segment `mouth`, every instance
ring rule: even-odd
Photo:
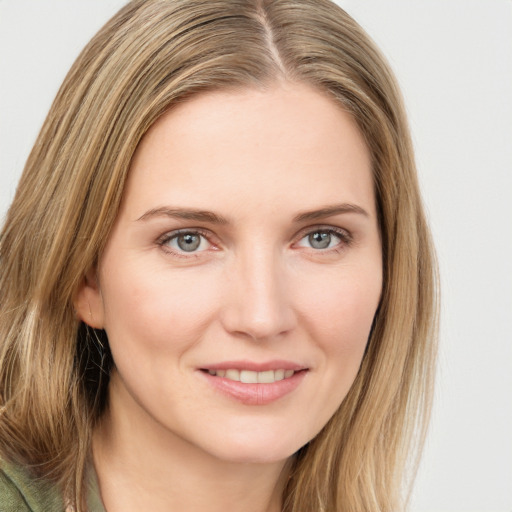
[[[239,382],[249,384],[270,384],[294,377],[295,373],[307,371],[304,369],[299,370],[285,369],[281,369],[260,371],[256,371],[241,369],[229,368],[231,369],[201,369],[201,371],[205,372],[214,377],[224,378],[231,381]]]
[[[308,372],[309,368],[286,361],[276,361],[262,364],[246,361],[237,363],[232,361],[201,368],[199,373],[204,376],[205,382],[218,392],[245,405],[266,405],[281,399],[294,392],[301,383]]]

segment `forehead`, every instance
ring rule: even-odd
[[[175,107],[159,119],[143,138],[133,158],[124,201],[135,210],[157,204],[201,202],[200,207],[214,208],[232,201],[233,194],[252,206],[270,203],[285,205],[288,200],[307,202],[336,202],[347,200],[363,202],[367,208],[373,205],[373,184],[369,151],[355,122],[340,106],[321,92],[305,85],[282,83],[265,90],[255,89],[213,92],[199,95]]]

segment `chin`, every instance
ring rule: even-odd
[[[203,449],[216,458],[228,462],[250,464],[267,464],[281,462],[286,460],[293,456],[300,448],[309,442],[310,438],[304,439],[294,436],[289,430],[287,431],[281,428],[269,433],[261,432],[253,432],[241,435],[241,431],[224,430],[231,433],[227,438],[224,434],[221,439],[210,438],[207,442],[203,444]]]
[[[241,464],[270,464],[282,462],[287,460],[295,454],[297,450],[275,450],[268,446],[264,447],[258,447],[256,448],[246,447],[242,450],[227,449],[222,451],[218,450],[213,454],[217,459],[232,463]]]

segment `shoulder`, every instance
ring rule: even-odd
[[[15,484],[3,470],[0,470],[0,512],[21,512],[30,511],[21,493]]]
[[[63,501],[55,487],[46,482],[43,482],[30,476],[24,469],[0,460],[0,512],[59,512],[64,511]]]

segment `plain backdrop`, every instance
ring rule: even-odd
[[[412,512],[512,512],[512,0],[341,0],[337,1],[369,32],[388,58],[400,81],[409,113],[423,192],[438,252],[442,280],[442,316],[439,373],[432,425],[412,502]],[[111,15],[126,2],[122,0],[0,0],[0,219],[5,215],[27,156],[60,83],[82,47]]]

